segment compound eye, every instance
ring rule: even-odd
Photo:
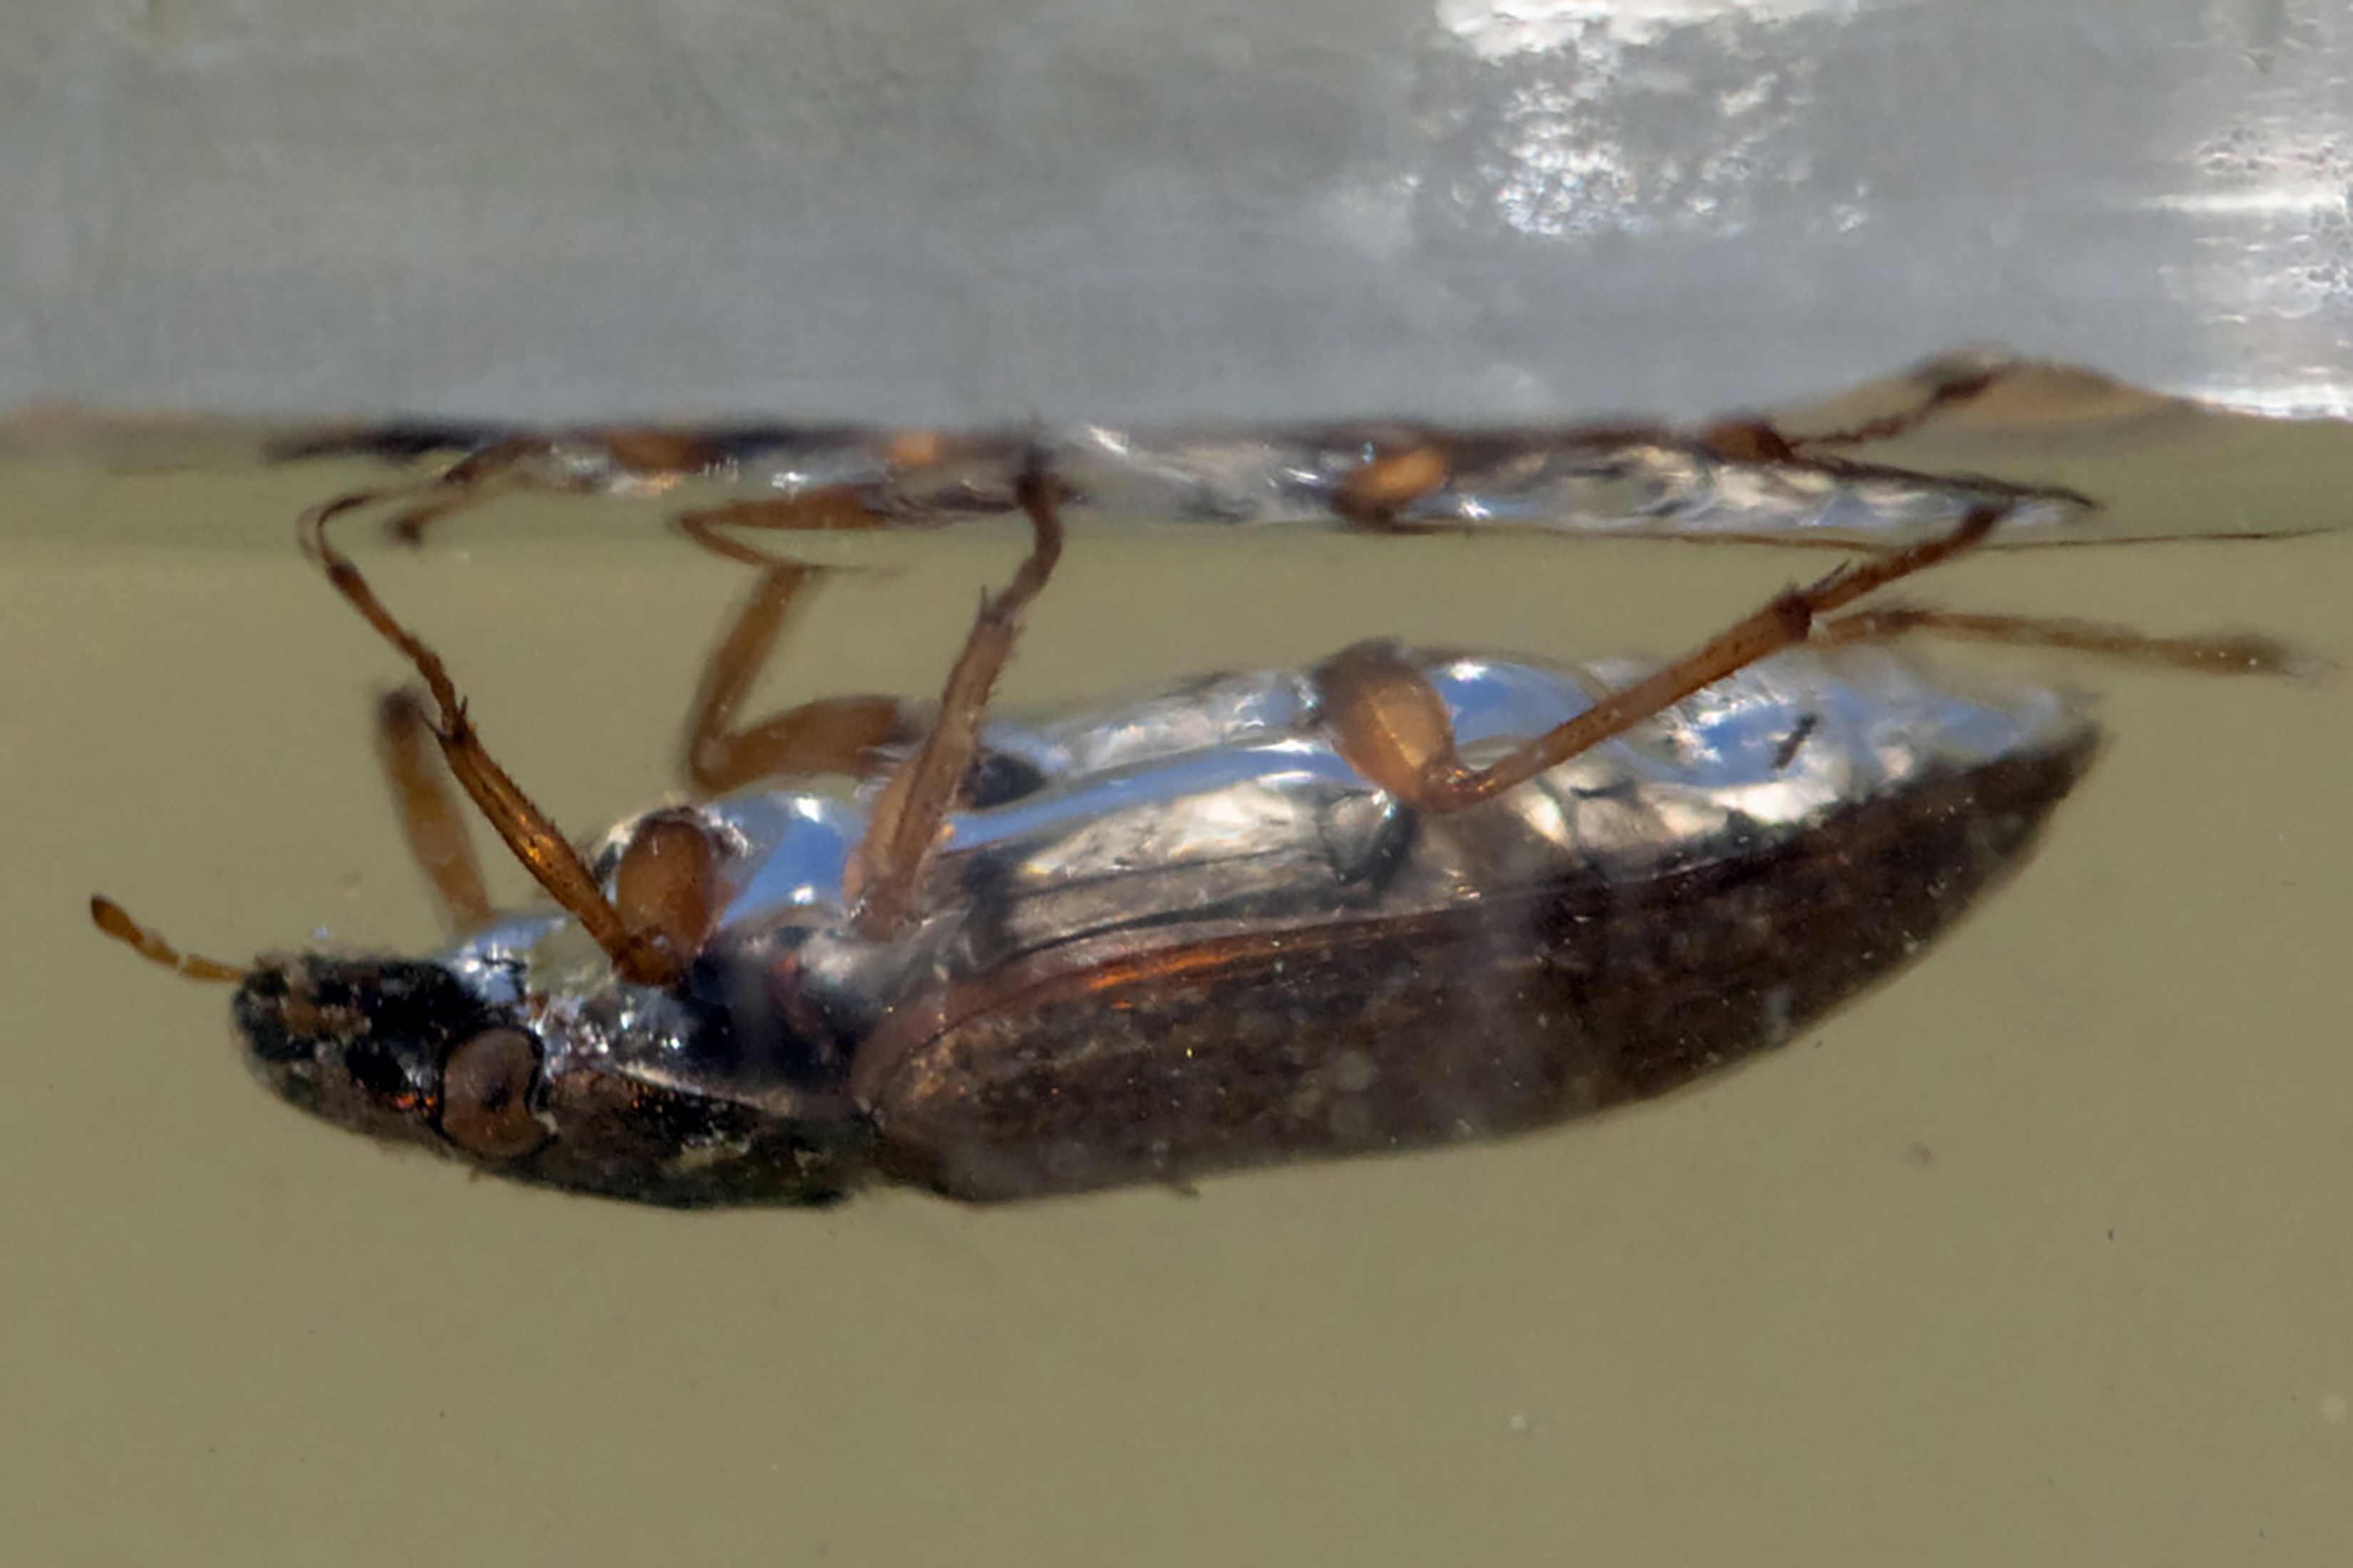
[[[511,1159],[536,1149],[550,1134],[531,1112],[527,1095],[541,1065],[539,1045],[532,1036],[519,1029],[504,1027],[484,1030],[453,1048],[443,1068],[441,1131],[468,1152],[488,1159]]]

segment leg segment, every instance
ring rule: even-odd
[[[883,696],[849,696],[807,702],[746,727],[738,725],[741,705],[767,660],[799,595],[814,587],[828,569],[768,555],[721,531],[732,527],[834,530],[879,526],[884,521],[846,492],[827,489],[788,500],[753,502],[682,515],[679,526],[697,543],[728,558],[757,564],[762,574],[709,658],[690,711],[684,743],[685,772],[698,793],[720,795],[765,778],[806,778],[832,773],[865,778],[877,771],[886,749],[909,745],[922,733],[922,713],[912,705]]]
[[[1317,668],[1319,699],[1342,756],[1363,775],[1411,806],[1444,813],[1478,804],[1608,740],[1744,668],[1808,638],[1817,620],[1882,587],[1968,551],[1984,540],[2010,508],[1987,504],[1973,510],[1949,533],[1896,552],[1846,563],[1807,587],[1787,591],[1692,652],[1636,684],[1608,694],[1579,715],[1516,748],[1486,768],[1472,770],[1461,761],[1445,703],[1429,681],[1392,643],[1357,644]]]
[[[1969,550],[1985,540],[2010,508],[1981,505],[1947,534],[1908,548],[1850,563],[1808,586],[1786,592],[1682,658],[1643,680],[1604,696],[1578,716],[1519,746],[1485,769],[1472,770],[1458,756],[1451,716],[1435,689],[1393,644],[1367,643],[1343,651],[1316,671],[1319,697],[1341,754],[1359,773],[1411,806],[1443,813],[1478,804],[1620,733],[1751,664],[1802,641],[1828,645],[1887,639],[1923,631],[2011,645],[2051,648],[2213,674],[2295,674],[2311,669],[2317,661],[2289,645],[2259,635],[2164,637],[2100,622],[1947,611],[1909,606],[1866,609],[1826,619],[1861,597]]]
[[[411,688],[387,693],[379,703],[376,718],[378,752],[393,791],[395,806],[409,850],[436,892],[445,924],[453,932],[464,932],[487,922],[492,913],[480,868],[457,803],[446,786],[434,731],[419,695]]]
[[[337,592],[411,664],[432,699],[435,712],[428,726],[459,784],[519,861],[611,958],[617,972],[636,983],[668,987],[676,982],[693,954],[676,951],[659,930],[632,923],[609,901],[569,840],[490,756],[470,722],[463,701],[438,655],[394,618],[353,564],[328,538],[327,526],[337,516],[379,499],[369,491],[314,509],[301,521],[305,552],[321,563]]]
[[[1994,364],[1940,372],[1934,365],[1917,378],[1923,383],[1921,400],[1910,406],[1845,429],[1791,437],[1764,419],[1733,419],[1712,426],[1701,433],[1700,443],[1719,457],[1738,460],[1804,462],[1820,458],[1826,450],[1896,438],[1919,427],[1946,407],[1975,401],[2010,373],[2009,365]]]
[[[1060,484],[1035,458],[1019,481],[1018,499],[1033,527],[1033,548],[1004,591],[985,603],[944,689],[935,716],[915,756],[895,774],[876,801],[867,832],[851,856],[846,887],[857,902],[855,923],[861,935],[879,940],[901,929],[913,917],[915,883],[974,759],[989,697],[1018,637],[1021,615],[1050,580],[1061,551],[1063,536],[1057,509]]]
[[[1841,477],[1932,483],[1934,476],[1839,456],[1841,450],[1894,438],[1922,426],[1943,409],[1978,398],[2010,374],[2010,366],[1999,364],[1920,373],[1920,399],[1911,406],[1846,429],[1791,435],[1764,418],[1729,418],[1693,433],[1641,426],[1599,427],[1582,433],[1598,446],[1642,441],[1680,447],[1722,462],[1796,467]],[[1357,528],[1375,532],[1430,532],[1448,525],[1402,521],[1402,510],[1440,489],[1451,478],[1459,454],[1444,440],[1430,440],[1381,452],[1340,479],[1330,501],[1335,513]],[[1979,502],[2040,500],[2090,509],[2098,503],[2065,487],[2026,484],[1970,475],[1947,481]]]
[[[412,843],[453,920],[470,920],[488,909],[453,809],[423,758],[423,736],[429,734],[462,790],[525,868],[610,956],[617,972],[634,982],[666,987],[675,984],[706,937],[721,900],[719,853],[699,825],[684,814],[657,814],[644,821],[621,856],[609,900],[568,839],[489,755],[439,656],[393,616],[353,563],[329,540],[328,524],[343,514],[412,492],[360,491],[315,509],[302,520],[303,545],[347,602],[406,658],[422,679],[432,708],[413,696],[395,701],[381,718],[383,742]],[[738,733],[733,716],[812,568],[767,557],[716,531],[723,525],[802,528],[871,527],[882,521],[845,492],[827,491],[790,503],[748,503],[688,518],[687,531],[721,553],[762,563],[764,581],[722,645],[697,700],[690,746],[696,775],[723,788],[761,770],[822,771],[838,763],[856,772],[875,748],[913,729],[900,705],[877,699],[812,704]],[[438,516],[472,493],[459,483],[407,518]],[[124,917],[104,927],[128,942],[136,934]],[[478,484],[502,471],[487,455]]]
[[[1859,610],[1816,626],[1811,640],[1822,646],[1886,640],[1920,632],[1978,641],[2107,658],[2128,663],[2212,675],[2294,675],[2314,673],[2326,662],[2282,640],[2257,634],[2164,637],[2114,624],[2064,617],[2043,617],[1954,611],[1907,605]]]
[[[573,435],[516,435],[467,457],[414,493],[419,498],[387,521],[387,531],[403,543],[420,545],[427,530],[439,519],[476,504],[501,488],[520,487],[574,493],[624,490],[649,494],[721,468],[726,456],[717,445],[688,431],[624,426]]]

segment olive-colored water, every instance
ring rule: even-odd
[[[295,554],[290,516],[356,473],[220,470],[110,479],[79,463],[24,458],[0,476],[0,795],[9,848],[0,923],[7,1090],[0,1120],[0,1562],[34,1563],[505,1563],[1946,1564],[2338,1563],[2353,1516],[2353,713],[2342,683],[2223,681],[2073,665],[2056,673],[2102,691],[2116,743],[2024,877],[1908,973],[1759,1067],[1660,1105],[1515,1144],[981,1213],[888,1194],[829,1212],[677,1215],[509,1187],[312,1125],[248,1083],[228,1044],[223,992],[178,982],[91,932],[83,902],[102,889],[189,946],[227,958],[311,940],[429,948],[438,938],[373,770],[365,710],[397,667]],[[1077,541],[1007,687],[1017,706],[1109,696],[1176,668],[1300,660],[1370,632],[1559,655],[1681,645],[1819,560],[1746,549],[1183,535]],[[470,517],[414,561],[353,533],[383,591],[448,654],[490,744],[564,824],[583,834],[665,787],[680,710],[737,573],[633,521],[566,532],[567,502]],[[2353,540],[2022,552],[1951,572],[1938,599],[2187,627],[2251,626],[2353,656]],[[890,567],[834,584],[767,690],[930,689],[976,599],[1019,552],[1015,531],[891,542]]]

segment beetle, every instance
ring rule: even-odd
[[[1687,441],[1707,461],[1774,479],[1901,489],[1945,521],[1782,593],[1676,660],[1567,668],[1365,641],[1309,668],[1211,678],[1106,712],[1028,727],[991,720],[989,696],[1061,553],[1071,481],[1035,441],[965,500],[1018,512],[1030,547],[1008,585],[986,600],[935,704],[834,697],[746,725],[739,708],[815,568],[750,544],[750,531],[888,527],[911,491],[840,479],[683,516],[688,535],[759,573],[712,658],[688,721],[690,799],[628,818],[584,855],[491,758],[443,660],[386,606],[332,533],[336,519],[396,500],[406,533],[550,460],[550,443],[496,442],[417,493],[362,490],[306,513],[301,540],[335,590],[409,665],[423,687],[388,699],[378,721],[410,840],[462,938],[431,959],[295,952],[237,968],[186,955],[105,899],[91,901],[100,930],[195,977],[235,982],[234,1013],[255,1073],[280,1097],[332,1122],[530,1183],[670,1206],[824,1203],[885,1181],[976,1203],[1018,1200],[1504,1136],[1662,1094],[1765,1052],[1912,958],[2019,868],[2100,750],[2102,731],[2079,702],[2035,686],[1970,693],[1930,676],[1896,646],[1921,630],[2075,647],[2214,671],[2280,671],[2295,656],[2263,637],[2155,638],[2118,627],[1857,603],[1985,543],[2026,510],[2089,505],[2073,491],[1865,468],[1750,421]],[[1496,451],[1426,440],[1364,448],[1318,479],[1333,516],[1373,531],[1420,526],[1412,510]],[[551,900],[505,915],[489,908],[442,767]],[[639,442],[612,447],[639,479],[706,460]],[[895,482],[943,451],[919,443],[885,458]]]

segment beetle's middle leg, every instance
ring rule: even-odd
[[[750,501],[681,515],[677,524],[690,539],[712,552],[757,566],[760,574],[706,661],[688,717],[682,748],[685,773],[697,793],[713,796],[766,779],[803,779],[832,774],[865,778],[879,772],[889,754],[912,745],[923,734],[923,712],[917,705],[882,695],[850,695],[815,700],[747,724],[741,720],[741,707],[796,609],[832,569],[771,554],[735,538],[732,531],[748,528],[829,531],[881,527],[888,521],[851,491],[837,487],[787,499]]]
[[[979,751],[980,732],[991,693],[1018,638],[1022,614],[1050,581],[1061,552],[1064,536],[1057,508],[1064,490],[1034,452],[1016,488],[1018,500],[1032,526],[1032,548],[1006,588],[984,603],[942,692],[936,710],[914,755],[894,773],[874,804],[867,830],[850,857],[844,888],[857,902],[853,920],[861,935],[878,939],[894,933],[913,918],[916,887],[923,864],[943,833],[946,816]]]

